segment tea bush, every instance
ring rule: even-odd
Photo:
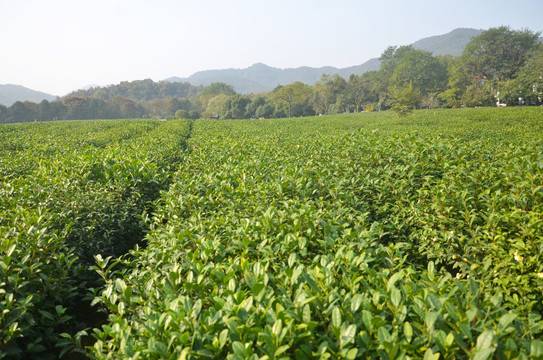
[[[0,289],[0,358],[180,358],[300,358],[466,358],[485,359],[542,358],[543,267],[541,263],[542,241],[542,111],[537,108],[418,111],[403,120],[385,112],[298,119],[243,121],[107,121],[24,124],[2,126],[0,133],[0,222],[2,279]],[[94,304],[109,311],[107,322],[90,331],[98,319],[82,298],[90,286]],[[88,333],[92,333],[96,344],[89,345]]]
[[[2,125],[0,136],[0,244],[2,277],[0,281],[0,358],[55,358],[74,347],[60,333],[71,333],[79,341],[93,314],[83,314],[91,305],[81,308],[86,289],[96,277],[88,268],[94,262],[93,255],[120,256],[142,239],[146,228],[142,215],[152,211],[161,191],[168,188],[171,175],[184,153],[191,126],[187,120],[166,123],[142,121],[97,121]]]
[[[96,342],[90,349],[92,358],[218,359],[411,358],[537,359],[543,357],[543,276],[542,253],[543,126],[541,109],[465,109],[442,111],[421,111],[401,120],[385,112],[305,119],[242,121],[195,121],[189,145],[190,150],[153,215],[146,247],[138,247],[121,259],[98,256],[96,268],[106,284],[95,300],[110,311],[108,322],[93,332]]]

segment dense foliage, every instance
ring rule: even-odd
[[[80,343],[83,330],[97,321],[97,316],[90,308],[90,301],[85,301],[89,287],[96,283],[98,276],[88,268],[94,264],[94,254],[119,257],[141,241],[147,228],[143,218],[154,209],[161,190],[168,189],[172,172],[184,154],[186,137],[190,134],[190,122],[124,121],[69,122],[3,125],[0,130],[0,270],[0,358],[55,358]]]
[[[2,125],[0,136],[0,264],[2,272],[0,291],[0,358],[127,358],[217,359],[408,358],[541,359],[543,355],[543,163],[541,108],[479,109],[418,111],[407,119],[399,119],[387,112],[296,119],[239,121],[105,121]]]
[[[517,109],[463,109],[452,111],[419,111],[406,122],[384,113],[284,120],[226,121],[196,121],[189,141],[190,155],[186,157],[152,219],[146,248],[137,248],[121,261],[97,256],[97,269],[106,283],[96,300],[110,311],[108,322],[94,332],[93,358],[251,359],[372,358],[410,358],[537,359],[543,357],[543,263],[543,128],[540,108]]]
[[[150,101],[156,99],[183,98],[193,97],[199,94],[202,90],[202,86],[194,86],[188,83],[163,81],[155,82],[150,79],[144,80],[130,81],[124,81],[117,85],[111,85],[107,87],[94,87],[89,89],[73,91],[69,96],[84,97],[92,97],[104,100],[110,100],[117,97],[129,98],[136,101]]]

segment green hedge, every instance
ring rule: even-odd
[[[543,214],[541,206],[543,132],[540,109],[464,109],[447,111],[421,111],[403,120],[384,113],[267,121],[196,121],[189,144],[191,153],[183,162],[152,221],[146,248],[138,248],[121,260],[97,256],[97,269],[107,284],[96,300],[110,310],[108,323],[93,332],[97,341],[91,348],[91,358],[216,359],[411,358],[537,359],[543,357],[543,302],[542,227]]]
[[[3,125],[0,137],[0,245],[2,277],[0,281],[0,358],[54,358],[67,352],[75,346],[72,341],[80,342],[84,327],[92,325],[92,315],[81,313],[89,310],[90,306],[82,304],[87,288],[97,276],[87,268],[94,263],[93,255],[118,256],[125,253],[143,238],[146,227],[144,217],[153,210],[161,191],[168,188],[172,172],[177,166],[184,153],[191,126],[189,121],[159,122],[123,120],[118,121],[73,122]]]

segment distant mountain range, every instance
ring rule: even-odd
[[[271,67],[262,63],[258,63],[244,69],[207,70],[198,72],[186,78],[171,77],[164,80],[171,82],[187,82],[193,85],[208,85],[214,82],[223,82],[233,86],[234,90],[239,93],[244,94],[265,92],[273,90],[276,86],[289,84],[298,81],[311,85],[320,79],[323,74],[337,74],[347,79],[352,74],[360,75],[368,71],[379,70],[380,62],[376,57],[359,65],[343,68],[339,68],[328,66],[316,68],[304,66],[296,68],[282,69]],[[446,34],[423,38],[413,43],[414,48],[429,51],[436,55],[442,55],[449,54],[458,57],[472,38],[480,34],[483,30],[464,28],[458,28]],[[19,85],[0,85],[0,104],[10,106],[17,101],[28,101],[39,102],[44,99],[51,101],[57,98],[52,95],[32,90]]]
[[[9,107],[10,106],[17,101],[30,101],[38,103],[45,99],[49,101],[54,101],[57,97],[43,92],[37,91],[24,87],[20,85],[6,84],[4,85],[0,84],[0,104],[4,105]]]
[[[360,65],[341,69],[329,66],[316,68],[304,66],[296,68],[282,69],[271,67],[262,63],[258,63],[244,69],[232,69],[200,71],[187,78],[172,77],[164,80],[172,82],[186,82],[196,85],[208,85],[214,82],[223,82],[232,86],[236,92],[244,94],[265,92],[273,90],[276,86],[289,84],[298,81],[312,85],[324,74],[338,74],[343,77],[347,77],[354,73],[359,74],[369,71],[378,70],[380,65],[378,59],[372,59]]]
[[[337,68],[329,66],[317,68],[309,67],[303,67],[284,69],[279,69],[258,63],[244,69],[229,69],[200,71],[186,78],[172,77],[164,80],[174,82],[188,82],[194,85],[208,85],[214,82],[223,82],[232,86],[236,92],[244,94],[265,92],[273,90],[276,86],[289,84],[298,81],[311,85],[320,79],[323,74],[337,74],[347,79],[352,74],[360,75],[368,71],[378,70],[380,66],[378,58],[373,58],[360,65],[344,68]],[[445,34],[421,39],[412,44],[414,48],[429,51],[436,55],[442,55],[449,54],[455,56],[460,55],[471,39],[480,34],[483,30],[460,28]]]

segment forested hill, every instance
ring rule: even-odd
[[[337,68],[330,66],[316,68],[304,66],[296,68],[282,69],[271,67],[261,63],[254,64],[248,68],[240,69],[207,70],[198,72],[187,78],[173,77],[166,79],[166,81],[177,82],[188,82],[194,85],[208,85],[215,82],[223,82],[232,86],[237,93],[245,94],[271,91],[278,85],[284,85],[299,81],[311,85],[320,79],[323,74],[337,74],[344,78],[348,78],[351,74],[360,75],[366,72],[380,69],[380,64],[378,58],[373,58],[359,65],[343,68]],[[442,55],[449,54],[455,56],[459,56],[471,39],[480,34],[483,30],[459,28],[445,34],[421,39],[412,44],[415,49],[431,51],[434,55]]]
[[[201,86],[194,86],[186,82],[173,82],[163,81],[155,82],[149,78],[144,80],[129,81],[124,81],[119,84],[106,87],[99,87],[86,89],[82,89],[72,92],[69,96],[92,97],[104,100],[110,100],[116,97],[122,97],[132,99],[138,101],[148,101],[156,99],[179,98],[187,98],[196,96],[204,88]]]
[[[323,74],[338,74],[345,78],[353,74],[359,75],[368,71],[379,70],[379,61],[376,59],[371,59],[363,64],[341,69],[330,66],[321,67],[317,68],[305,66],[296,68],[282,69],[272,67],[262,63],[258,63],[244,69],[207,70],[198,72],[189,77],[184,79],[177,77],[168,78],[166,81],[175,82],[181,81],[201,85],[208,85],[215,82],[223,82],[232,86],[236,92],[244,94],[265,92],[273,90],[278,85],[284,85],[299,81],[308,84],[313,84],[320,79]]]
[[[447,55],[460,56],[469,42],[472,38],[481,34],[484,30],[480,30],[465,28],[458,28],[446,34],[424,38],[412,44],[415,49],[429,51],[434,55]]]

